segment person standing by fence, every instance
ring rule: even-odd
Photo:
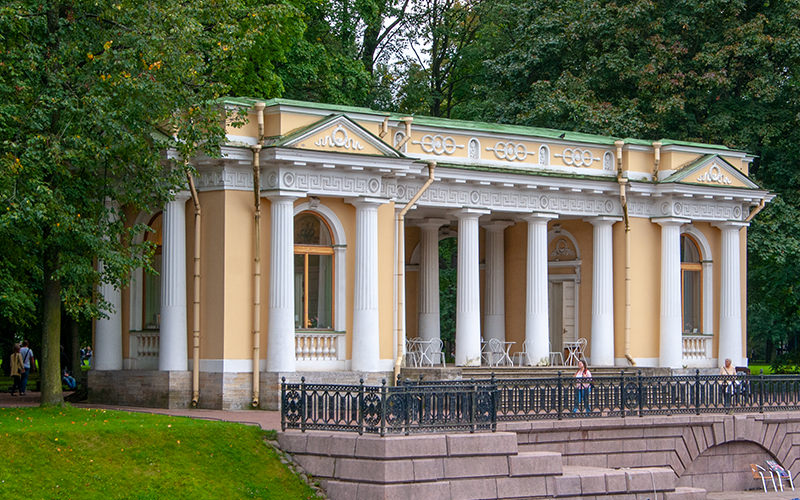
[[[573,413],[577,412],[580,408],[582,402],[587,413],[591,411],[590,406],[589,397],[591,390],[591,379],[592,375],[586,365],[585,360],[578,360],[578,370],[575,374],[575,378],[578,379],[575,384],[576,390],[576,403],[573,409]]]

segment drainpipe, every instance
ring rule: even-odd
[[[260,325],[261,299],[260,295],[261,289],[260,225],[261,213],[260,178],[260,153],[264,130],[264,121],[263,112],[265,105],[262,101],[253,105],[257,115],[258,125],[258,144],[251,146],[253,157],[253,173],[254,215],[254,259],[253,282],[253,329],[252,352],[253,375],[252,386],[253,390],[251,406],[256,409],[259,405],[260,385]]]
[[[192,357],[193,361],[192,372],[192,399],[191,404],[195,409],[199,403],[200,339],[200,280],[201,224],[201,207],[192,174],[187,170],[186,174],[194,206],[194,233],[193,266],[193,330]]]
[[[400,151],[411,138],[411,125],[413,121],[413,117],[408,116],[402,119],[405,125],[405,130],[404,137],[400,143],[394,148]]]
[[[765,207],[766,199],[764,198],[760,200],[758,205],[754,208],[745,220],[745,222],[749,222]]]
[[[398,213],[396,217],[397,236],[398,240],[397,245],[397,257],[395,278],[397,285],[396,323],[397,352],[397,357],[394,368],[394,380],[396,381],[403,363],[405,352],[405,268],[404,219],[405,215],[416,203],[434,181],[434,175],[436,162],[431,161],[427,163],[428,167],[428,178],[418,191]],[[410,130],[410,121],[406,123]]]
[[[654,163],[653,178],[653,182],[658,182],[658,176],[660,161],[660,149],[662,145],[661,141],[656,141],[652,143],[654,150]]]
[[[631,240],[626,189],[628,180],[623,174],[623,165],[622,160],[624,141],[615,140],[617,165],[617,181],[619,185],[619,196],[623,214],[623,218],[625,229],[625,304],[624,327],[624,356],[632,366],[637,365],[630,354],[631,320]]]

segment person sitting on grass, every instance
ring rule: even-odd
[[[67,369],[64,369],[63,375],[62,378],[62,382],[66,384],[69,390],[75,390],[76,386],[76,380],[69,373]]]

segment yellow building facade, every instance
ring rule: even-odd
[[[746,176],[753,156],[721,146],[665,140],[655,142],[546,129],[400,115],[357,108],[282,100],[230,99],[225,106],[248,117],[245,127],[229,127],[221,158],[194,158],[195,182],[158,213],[128,213],[128,223],[146,223],[155,230],[145,236],[157,245],[154,273],[138,270],[125,290],[102,287],[101,292],[116,311],[95,325],[95,366],[90,377],[90,398],[121,403],[237,408],[249,405],[275,407],[279,377],[337,381],[375,380],[414,360],[405,355],[411,338],[430,343],[447,336],[446,357],[455,367],[486,364],[485,347],[494,338],[517,364],[535,366],[564,364],[565,348],[585,340],[584,355],[592,366],[688,368],[715,368],[727,357],[737,364],[746,363],[746,230],[748,223],[772,196]],[[456,270],[454,332],[442,332],[439,274],[441,263]],[[452,262],[440,263],[440,248],[448,238],[456,251]]]

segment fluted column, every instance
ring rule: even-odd
[[[186,279],[186,251],[185,204],[189,197],[189,193],[184,191],[177,194],[173,200],[167,203],[163,211],[162,240],[162,259],[161,282],[159,371],[187,371],[187,317],[186,296],[187,292]]]
[[[504,229],[512,225],[511,221],[492,221],[484,226],[486,233],[486,250],[485,287],[486,295],[484,315],[484,334],[487,341],[493,337],[505,342],[506,330],[505,326],[504,263]]]
[[[593,226],[593,269],[591,323],[591,364],[597,366],[613,366],[614,362],[613,269],[613,256],[612,225],[620,219],[611,217],[598,217],[589,220]]]
[[[110,283],[102,282],[97,291],[110,306],[111,310],[106,312],[108,318],[98,318],[95,323],[95,348],[93,364],[93,368],[97,370],[121,370],[123,366],[122,345],[121,302],[121,291]],[[102,274],[104,265],[102,261],[98,261],[98,270]]]
[[[294,202],[297,197],[295,194],[275,193],[267,196],[270,202],[270,253],[269,286],[266,371],[271,372],[293,372],[296,368],[295,352],[294,267]]]
[[[458,221],[457,272],[456,346],[456,366],[481,366],[480,327],[479,236],[479,217],[489,212],[485,210],[475,209],[463,209],[457,213]]]
[[[715,225],[721,230],[721,272],[718,362],[722,367],[726,358],[731,358],[733,366],[742,365],[744,360],[743,351],[741,297],[742,290],[741,281],[740,229],[749,225],[746,223],[730,221]]]
[[[362,199],[351,203],[356,207],[356,229],[353,324],[352,355],[352,370],[357,371],[378,371],[380,357],[378,287],[378,207],[384,200]]]
[[[418,320],[419,330],[419,337],[427,340],[440,338],[439,266],[439,228],[450,221],[442,219],[429,219],[418,225],[421,229],[421,239],[420,248],[421,252],[419,282],[419,315]]]
[[[547,225],[549,220],[558,217],[554,214],[544,213],[534,213],[524,218],[528,224],[526,283],[526,300],[525,345],[528,356],[528,362],[534,365],[548,361],[550,349],[549,335],[548,272],[547,247]]]
[[[661,226],[661,280],[660,303],[660,338],[659,367],[680,368],[682,364],[682,314],[680,260],[680,225],[690,222],[688,220],[673,218],[652,219]]]

